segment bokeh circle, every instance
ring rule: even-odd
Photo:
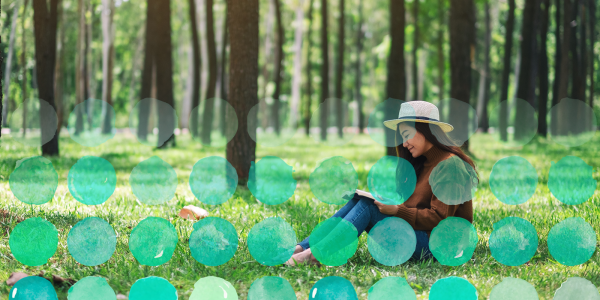
[[[194,284],[194,288],[188,300],[237,300],[238,296],[236,291],[234,287],[227,281],[221,278],[212,276],[208,276],[200,279]]]
[[[367,183],[372,195],[378,199],[381,203],[389,205],[399,205],[405,202],[414,192],[417,180],[414,167],[406,160],[402,158],[387,155],[379,159],[370,169],[367,176]]]
[[[429,300],[478,300],[478,294],[476,288],[467,280],[463,278],[454,276],[443,278],[436,280],[430,289],[429,296]]]
[[[498,200],[505,204],[512,205],[516,205],[524,203],[532,197],[536,189],[538,181],[538,176],[536,170],[527,159],[517,156],[510,156],[501,159],[496,162],[492,168],[489,180],[491,190]]]
[[[9,245],[11,253],[18,261],[27,266],[38,266],[46,264],[51,257],[55,254],[58,246],[58,232],[55,226],[47,220],[37,217],[33,217],[25,220],[17,224],[11,232],[9,239]]]
[[[177,232],[174,226],[167,220],[163,218],[155,217],[150,216],[141,221],[132,231],[129,240],[129,249],[138,262],[143,265],[152,266],[159,266],[169,261],[174,253],[178,240]]]
[[[351,282],[344,278],[336,276],[327,276],[317,281],[312,287],[309,293],[309,300],[336,300],[340,299],[349,300],[358,300],[358,298],[354,287]]]
[[[552,162],[549,173],[547,185],[553,196],[563,203],[569,205],[573,205],[582,204],[592,197],[596,189],[597,181],[593,179],[593,167],[584,162],[581,158],[574,156],[566,156],[556,163]]]
[[[393,276],[389,276],[383,278],[378,281],[372,286],[368,289],[368,300],[417,300],[416,295],[414,291],[408,283],[405,278]]]
[[[117,300],[114,290],[110,286],[105,278],[94,276],[89,276],[81,279],[74,284],[68,291],[68,300]]]
[[[285,202],[293,195],[296,189],[297,181],[292,177],[293,168],[280,158],[276,156],[265,156],[255,164],[252,160],[247,185],[253,196],[261,202],[270,205],[277,205]]]
[[[115,125],[115,111],[112,105],[104,101],[90,98],[76,105],[70,114],[68,120],[68,131],[72,140],[85,147],[95,147],[100,145],[113,138],[116,132]]]
[[[417,242],[415,232],[411,225],[402,218],[388,217],[375,224],[375,226],[369,231],[367,243],[369,252],[376,261],[387,266],[397,266],[409,260],[415,251]]]
[[[310,235],[309,244],[312,253],[317,260],[321,263],[328,266],[339,266],[347,263],[348,259],[352,257],[356,251],[358,246],[358,232],[355,226],[347,220],[337,217],[332,217],[321,222],[313,229]]]
[[[574,266],[582,264],[589,260],[595,251],[597,240],[596,234],[592,226],[580,217],[570,217],[553,226],[549,231],[547,241],[549,253],[555,260],[564,265],[570,266]]]
[[[472,224],[464,218],[450,216],[442,220],[432,231],[430,236],[429,247],[434,257],[443,265],[454,266],[458,266],[463,264],[470,260],[476,247],[478,240],[477,232]]]
[[[132,285],[128,296],[130,300],[178,300],[177,289],[167,280],[163,278],[154,276],[150,276],[145,278],[139,279]]]
[[[265,276],[255,280],[250,287],[248,294],[248,300],[296,300],[297,298],[293,288],[287,280],[281,277],[271,276]]]
[[[69,171],[67,180],[70,193],[77,201],[87,205],[98,205],[104,203],[115,192],[117,179],[115,170],[111,163],[101,157],[91,156],[84,156],[78,160],[76,164],[72,166]]]
[[[539,300],[538,294],[534,286],[528,282],[522,279],[515,278],[509,277],[505,277],[501,282],[493,287],[488,300],[514,300],[517,294],[520,300]]]
[[[269,217],[253,226],[248,235],[247,243],[249,252],[256,261],[263,265],[272,266],[278,265],[287,261],[292,255],[295,249],[297,243],[296,234],[292,227],[286,221],[279,217]]]
[[[58,186],[58,174],[51,161],[44,157],[40,156],[35,156],[17,161],[15,169],[9,176],[9,185],[12,192],[17,199],[24,203],[28,204],[41,205],[52,200]]]
[[[228,160],[222,157],[216,156],[209,156],[198,160],[192,169],[189,179],[189,186],[195,197],[203,203],[211,205],[216,205],[224,203],[232,197],[235,192],[238,182],[238,177],[237,172]]]
[[[133,194],[143,203],[150,205],[156,205],[166,203],[174,197],[177,186],[177,175],[172,166],[157,156],[153,156],[148,159],[141,162],[132,170],[129,180]]]
[[[28,147],[40,147],[51,141],[57,133],[58,119],[56,111],[47,101],[40,99],[33,98],[25,99],[10,115],[8,122],[11,137],[16,141],[21,144]]]
[[[96,266],[104,263],[110,259],[116,248],[116,236],[115,232],[110,224],[104,220],[97,217],[88,217],[75,224],[69,232],[67,239],[67,243],[69,252],[74,259],[82,265],[91,266]]]
[[[533,225],[527,220],[517,217],[506,217],[493,225],[493,230],[489,239],[489,245],[492,256],[499,262],[508,266],[518,266],[525,263],[531,259],[537,250],[538,244],[538,235]]]
[[[353,197],[358,185],[358,175],[351,161],[341,156],[335,156],[321,162],[313,172],[309,176],[309,182],[312,193],[321,201],[328,204],[337,205],[345,204]]]
[[[189,242],[189,246],[191,254],[199,263],[209,266],[219,266],[229,261],[234,255],[237,250],[238,244],[238,236],[235,227],[228,221],[224,219],[216,217],[207,217],[193,224],[194,229],[190,236]]]

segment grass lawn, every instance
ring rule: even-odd
[[[241,299],[246,299],[248,290],[253,281],[264,276],[281,276],[290,282],[299,299],[307,299],[313,283],[327,276],[341,276],[351,281],[360,299],[367,299],[368,289],[381,278],[389,276],[405,277],[420,299],[427,299],[430,287],[438,279],[450,276],[466,277],[476,288],[480,299],[487,299],[493,287],[505,277],[521,278],[534,285],[541,299],[552,299],[554,293],[567,278],[575,276],[583,277],[600,287],[600,255],[597,250],[588,262],[574,267],[561,265],[550,256],[546,242],[549,228],[568,217],[580,216],[590,223],[596,232],[600,232],[600,190],[586,203],[573,206],[564,205],[552,196],[547,186],[550,164],[568,155],[578,156],[594,168],[594,180],[600,180],[600,133],[594,139],[580,147],[568,148],[538,137],[524,147],[507,148],[488,135],[477,134],[472,137],[470,146],[481,176],[474,204],[474,225],[480,238],[472,260],[458,267],[443,266],[433,261],[418,263],[408,262],[396,267],[387,267],[376,262],[368,252],[366,234],[361,235],[357,252],[345,265],[338,267],[303,266],[294,268],[283,266],[268,267],[258,264],[249,253],[245,239],[252,226],[267,217],[279,216],[291,224],[300,240],[307,236],[316,225],[330,216],[341,207],[320,202],[310,191],[308,177],[319,161],[335,156],[343,156],[352,162],[359,175],[359,189],[368,190],[366,180],[369,169],[384,155],[384,148],[364,135],[358,136],[348,145],[341,147],[322,146],[300,134],[283,146],[272,148],[257,146],[257,159],[275,154],[295,169],[293,176],[299,184],[293,197],[279,206],[267,206],[257,201],[246,187],[239,186],[233,198],[221,205],[214,206],[204,205],[195,199],[189,188],[188,179],[193,165],[200,159],[212,155],[225,156],[225,148],[207,148],[185,136],[178,136],[176,149],[158,150],[140,144],[132,137],[121,135],[96,148],[81,147],[66,135],[60,138],[61,157],[51,159],[59,175],[59,187],[52,201],[40,206],[27,205],[17,200],[10,191],[8,180],[17,160],[41,154],[39,148],[26,148],[7,137],[2,137],[0,144],[0,207],[10,213],[0,217],[1,232],[0,243],[0,297],[6,299],[10,289],[4,282],[12,272],[22,271],[32,274],[42,271],[77,280],[87,276],[104,276],[116,293],[127,294],[132,284],[138,279],[149,276],[159,276],[168,280],[177,288],[180,299],[188,299],[196,280],[206,276],[218,276],[232,283]],[[190,204],[203,207],[213,216],[225,218],[234,225],[240,238],[238,249],[233,259],[219,267],[209,267],[199,263],[191,256],[187,241],[192,230],[192,222],[179,218],[177,214],[182,207]],[[117,172],[117,188],[112,197],[102,205],[86,206],[74,200],[67,188],[67,175],[70,168],[84,155],[100,156],[111,162]],[[539,248],[529,264],[513,267],[500,264],[491,255],[488,244],[493,224],[508,216],[521,217],[531,222],[539,234]],[[56,254],[42,267],[27,267],[15,260],[10,252],[8,236],[19,220],[39,216],[53,223],[59,231],[59,245]],[[179,242],[171,261],[157,267],[141,266],[129,251],[128,238],[134,226],[149,215],[170,219],[178,231]],[[117,232],[117,249],[108,262],[95,267],[82,266],[69,255],[66,242],[69,229],[79,221],[91,215],[107,220]],[[517,206],[506,205],[497,200],[491,192],[488,181],[492,167],[497,160],[510,155],[518,155],[527,159],[537,170],[539,182],[535,195],[527,202]],[[163,205],[150,206],[140,203],[132,193],[128,181],[132,169],[141,161],[156,154],[174,167],[179,183],[175,198]],[[66,299],[67,287],[56,288],[60,299]]]

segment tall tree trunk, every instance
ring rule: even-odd
[[[594,89],[595,91],[594,74],[595,70],[593,66],[595,61],[597,57],[595,54],[595,39],[597,34],[595,21],[597,17],[596,12],[596,1],[590,0],[589,3],[589,21],[590,43],[590,47],[589,51],[590,57],[589,56],[590,62],[590,71],[589,78],[590,76],[589,96],[588,94],[589,100],[589,106],[594,108]],[[588,130],[595,130],[591,127],[589,127]],[[590,121],[590,126],[594,125]]]
[[[64,114],[65,106],[63,102],[63,69],[62,62],[65,55],[65,34],[66,28],[65,23],[66,19],[63,10],[63,1],[59,0],[58,7],[58,16],[60,29],[58,33],[59,36],[57,42],[57,52],[55,68],[55,102],[57,110],[56,110],[58,122],[57,125],[57,133],[60,138],[60,133],[62,126],[64,118]]]
[[[149,0],[158,2],[155,7],[157,9],[156,16],[156,39],[161,42],[161,46],[156,48],[155,53],[156,77],[156,89],[157,99],[161,100],[175,109],[173,94],[173,71],[172,46],[171,37],[172,33],[171,28],[171,17],[170,0]],[[161,148],[166,147],[169,143],[175,146],[175,135],[171,129],[175,124],[175,115],[174,111],[170,111],[158,110],[158,125],[159,130],[158,137],[159,143],[156,147]],[[161,146],[160,141],[166,141]]]
[[[359,133],[363,133],[365,126],[364,122],[363,103],[361,87],[362,87],[362,78],[361,57],[363,50],[363,34],[364,36],[363,27],[363,0],[359,0],[358,14],[357,35],[356,46],[357,56],[355,68],[356,75],[355,76],[355,90],[356,97],[358,116],[358,121]]]
[[[586,31],[587,27],[586,8],[586,4],[587,0],[579,0],[580,10],[580,22],[577,23],[580,31],[578,55],[579,59],[580,70],[579,81],[573,84],[577,86],[577,93],[578,99],[586,103],[587,74],[588,76],[587,67],[587,36]],[[583,132],[589,128],[590,119],[587,113],[586,107],[580,106],[577,110],[578,119],[583,121],[578,123],[579,125],[578,132]]]
[[[221,52],[221,59],[220,66],[221,64],[220,83],[220,96],[222,101],[220,114],[221,118],[220,117],[221,122],[220,126],[222,135],[226,137],[226,111],[227,105],[225,104],[228,100],[227,92],[228,88],[227,63],[227,55],[228,35],[227,16],[227,12],[224,17],[223,32],[222,30],[223,35],[222,40],[223,40]]]
[[[547,46],[547,38],[549,23],[550,0],[543,0],[544,8],[542,15],[540,37],[539,72],[538,83],[539,96],[538,119],[538,134],[544,137],[547,137],[547,118],[546,120],[548,104],[549,82],[548,74],[549,74]]]
[[[412,100],[422,100],[422,98],[419,94],[419,86],[418,65],[419,61],[418,57],[419,43],[419,17],[418,19],[419,11],[419,0],[413,0],[412,9],[412,13],[414,30],[413,34],[412,57],[412,83],[413,87],[412,90],[413,94],[412,96]]]
[[[227,6],[230,47],[230,53],[229,72],[230,76],[229,93],[229,101],[238,117],[239,121],[239,126],[232,140],[226,145],[226,158],[236,170],[238,177],[238,184],[243,185],[247,184],[251,162],[255,161],[256,142],[248,134],[249,130],[256,131],[256,114],[249,116],[250,109],[258,103],[257,91],[258,65],[258,42],[259,38],[258,23],[259,19],[258,8],[258,0],[251,0],[241,1],[229,0]],[[250,118],[250,124],[247,123]]]
[[[321,49],[322,63],[321,68],[320,103],[324,103],[329,97],[329,68],[328,23],[328,19],[327,0],[321,0]],[[320,134],[321,140],[326,141],[328,125],[327,121],[329,112],[328,111],[328,105],[320,105]]]
[[[193,60],[192,65],[193,71],[191,103],[192,114],[190,116],[190,132],[194,138],[198,136],[198,125],[199,109],[193,110],[198,107],[200,102],[201,76],[201,62],[200,47],[196,16],[196,7],[195,0],[188,0],[189,8],[192,43]]]
[[[522,27],[521,56],[522,62],[520,66],[519,81],[517,91],[517,97],[526,101],[533,107],[536,108],[536,97],[535,90],[536,86],[537,66],[539,59],[537,53],[537,42],[540,14],[540,0],[526,0],[523,15]],[[516,109],[514,139],[517,140],[524,138],[528,127],[532,125],[530,117],[526,115],[525,107],[517,104]]]
[[[298,119],[299,105],[301,97],[302,71],[302,55],[303,33],[304,11],[303,5],[305,0],[300,0],[296,9],[296,26],[294,40],[294,59],[293,74],[291,92],[291,100],[290,123],[295,130],[298,126]]]
[[[451,84],[450,97],[454,99],[468,103],[470,102],[471,80],[471,66],[474,54],[475,41],[474,8],[473,0],[450,0],[450,19],[449,23],[450,33],[450,56]],[[452,125],[460,132],[467,132],[469,121],[457,105],[456,101],[451,101],[449,118]],[[463,151],[468,152],[469,146],[468,140],[462,145]]]
[[[339,5],[340,12],[340,16],[338,22],[338,38],[337,53],[336,76],[335,88],[336,108],[336,124],[338,131],[338,135],[341,139],[343,136],[343,119],[342,96],[342,90],[344,67],[345,34],[345,0],[340,0]]]
[[[132,111],[135,104],[135,99],[139,96],[135,94],[135,87],[136,79],[140,63],[142,62],[143,53],[144,47],[143,49],[144,43],[143,43],[145,34],[144,36],[145,27],[141,26],[138,34],[136,40],[136,45],[135,54],[133,58],[133,62],[131,70],[130,78],[129,91],[129,111]]]
[[[491,29],[490,6],[489,1],[486,0],[484,5],[485,7],[485,27],[484,50],[484,57],[482,74],[480,78],[477,113],[479,120],[479,128],[481,128],[484,133],[487,133],[489,128],[488,115],[488,106],[490,94],[490,85],[491,81],[490,66],[491,34],[492,28]]]
[[[84,0],[78,0],[78,10],[79,24],[77,42],[76,74],[76,104],[81,104],[86,99],[85,90],[85,57],[86,53],[84,48],[86,27],[85,24],[85,17]],[[83,129],[83,114],[84,112],[83,105],[77,105],[75,130],[74,135],[78,135],[82,133]]]
[[[26,47],[26,40],[25,35],[26,31],[25,26],[25,22],[26,18],[22,16],[21,23],[21,29],[22,27],[21,36],[22,47],[20,59],[21,63],[22,79],[22,87],[23,103],[22,108],[23,106],[22,115],[22,130],[23,128],[22,136],[25,137],[27,125],[27,105],[26,107],[25,102],[28,96],[27,93],[27,69],[25,57]],[[25,1],[23,8],[23,16],[25,16],[28,5],[28,0]]]
[[[17,23],[16,22],[19,10],[20,1],[15,1],[11,18],[11,28],[9,40],[8,54],[4,71],[4,84],[2,90],[6,100],[6,104],[0,110],[2,114],[1,119],[2,117],[1,127],[7,127],[7,115],[9,107],[10,97],[9,91],[11,70],[14,53],[15,31]]]
[[[271,40],[273,17],[275,8],[273,2],[269,0],[269,10],[266,18],[265,33],[265,59],[262,70],[262,74],[263,82],[261,94],[261,99],[259,108],[262,116],[261,120],[261,125],[260,127],[264,130],[268,127],[269,119],[267,115],[267,106],[266,102],[267,94],[267,86],[270,80],[269,66],[273,57],[271,50]]]
[[[39,98],[48,102],[48,104],[56,110],[54,99],[54,73],[56,54],[57,14],[58,0],[50,0],[49,3],[45,0],[33,0],[34,18],[35,55],[37,71],[36,73],[39,92]],[[59,156],[59,144],[56,129],[48,125],[51,121],[49,117],[40,110],[40,125],[42,138],[52,136],[52,139],[41,147],[43,155]]]
[[[156,36],[156,7],[157,3],[153,0],[147,0],[147,4],[144,47],[144,59],[141,84],[140,97],[142,99],[150,98],[152,94],[152,88],[154,85],[155,59],[156,43],[157,45]],[[148,128],[150,115],[150,105],[140,105],[138,112],[138,119],[137,138],[142,141],[147,141]]]
[[[551,106],[554,107],[560,100],[558,93],[559,93],[561,77],[562,53],[562,47],[560,30],[561,18],[561,0],[555,0],[555,45],[554,72],[554,76],[552,97],[552,101]],[[558,122],[557,120],[558,116],[556,109],[551,109],[551,117],[550,130],[552,134],[556,134],[558,127],[557,128]]]
[[[440,115],[440,120],[445,120],[444,113],[444,105],[445,91],[444,84],[445,62],[443,45],[444,41],[444,31],[445,17],[444,0],[438,0],[438,26],[436,43],[437,59],[437,70],[438,74],[437,79],[439,104],[438,107]]]
[[[570,28],[571,24],[571,9],[570,0],[563,0],[563,37],[561,46],[560,73],[558,93],[558,102],[567,97],[568,82],[569,82],[568,76],[570,71],[569,54],[569,48],[571,36],[571,32]],[[557,128],[556,135],[563,135],[567,133],[564,121],[570,113],[563,108],[557,111],[557,117],[555,121],[557,124]]]
[[[210,145],[211,141],[210,135],[212,130],[214,103],[214,99],[216,91],[217,73],[217,59],[215,38],[214,29],[213,4],[213,0],[205,0],[206,18],[206,34],[209,70],[209,78],[206,91],[202,123],[202,142],[206,145]]]
[[[102,69],[103,73],[102,90],[102,100],[104,101],[103,105],[112,104],[112,90],[113,70],[114,42],[113,44],[114,36],[114,32],[113,19],[115,6],[113,0],[103,0],[102,3],[103,11],[102,16],[103,52]],[[102,131],[105,135],[111,133],[112,129],[112,109],[105,109],[104,123],[102,127]]]
[[[516,8],[515,0],[508,0],[509,8],[506,24],[505,39],[503,59],[503,67],[501,83],[500,106],[498,128],[499,126],[500,137],[503,142],[508,140],[507,130],[508,112],[508,93],[510,82],[511,61],[513,44],[513,38],[515,19],[515,6]]]
[[[406,96],[406,79],[404,55],[405,33],[405,0],[390,0],[390,29],[391,45],[387,65],[387,72],[386,91],[387,97],[399,100],[405,100]],[[385,111],[385,119],[392,119],[397,118],[399,107],[394,107],[393,103],[387,100]],[[386,144],[393,144],[395,137],[393,132],[386,131]],[[393,156],[397,155],[395,147],[386,147],[386,155]]]
[[[312,41],[312,34],[313,14],[314,0],[310,0],[309,6],[308,17],[309,21],[308,30],[306,37],[307,41],[306,67],[306,106],[304,118],[305,130],[306,137],[310,134],[310,119],[311,113],[312,91],[312,77],[311,73],[312,63],[311,59]]]
[[[277,26],[277,46],[275,58],[274,74],[274,78],[275,88],[273,95],[273,103],[271,107],[271,115],[273,122],[273,126],[277,135],[281,134],[280,133],[280,125],[279,114],[281,86],[282,73],[283,51],[284,35],[284,31],[282,23],[282,17],[280,4],[279,0],[272,0],[274,4]]]

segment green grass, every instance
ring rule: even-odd
[[[350,144],[340,147],[321,146],[311,139],[299,134],[282,146],[271,148],[257,146],[257,161],[264,156],[277,155],[294,168],[293,177],[300,182],[294,196],[282,205],[267,206],[258,202],[245,187],[239,186],[233,198],[224,204],[212,207],[201,203],[195,199],[188,186],[188,180],[192,167],[199,159],[212,155],[224,156],[225,148],[208,148],[184,136],[179,136],[176,149],[158,150],[140,144],[132,137],[120,135],[96,148],[85,148],[75,143],[68,136],[60,137],[61,157],[51,159],[59,175],[59,187],[52,201],[40,206],[26,205],[17,200],[10,191],[8,180],[17,160],[40,154],[39,148],[25,148],[8,137],[2,137],[0,144],[0,207],[11,213],[0,218],[0,280],[5,281],[12,272],[23,271],[33,274],[40,271],[78,280],[86,276],[104,276],[117,293],[127,294],[132,284],[138,279],[148,276],[159,276],[167,279],[177,288],[180,299],[187,299],[191,293],[195,282],[201,277],[214,276],[222,277],[233,284],[241,299],[246,299],[248,290],[253,281],[264,276],[281,276],[289,281],[300,299],[308,299],[309,290],[316,281],[327,276],[341,276],[351,281],[361,299],[367,299],[368,289],[382,277],[399,276],[406,278],[420,299],[426,299],[432,284],[438,279],[450,276],[459,276],[467,279],[478,289],[479,299],[487,299],[492,288],[504,278],[510,276],[523,279],[534,285],[541,299],[551,299],[562,283],[572,276],[583,277],[600,286],[600,255],[597,250],[587,263],[572,267],[560,265],[549,255],[546,240],[551,227],[567,217],[580,216],[590,223],[596,232],[600,232],[600,191],[596,190],[593,197],[582,205],[567,206],[552,197],[546,185],[551,161],[556,162],[566,155],[576,155],[594,168],[594,180],[600,180],[600,133],[594,139],[580,147],[568,148],[538,137],[523,147],[507,148],[488,135],[476,134],[471,140],[471,149],[481,177],[474,203],[474,225],[478,232],[479,242],[472,259],[463,265],[455,267],[443,266],[436,262],[410,262],[394,267],[387,267],[376,262],[368,253],[365,234],[361,235],[357,252],[345,265],[338,267],[303,266],[294,268],[282,266],[271,267],[260,265],[250,256],[246,242],[247,235],[252,226],[267,217],[279,216],[291,224],[300,240],[307,236],[319,222],[329,217],[342,206],[322,204],[310,191],[308,177],[319,161],[338,155],[351,160],[359,176],[359,189],[368,190],[366,180],[369,168],[384,155],[384,148],[371,140],[368,136],[357,136]],[[238,250],[232,260],[218,267],[207,267],[195,261],[189,251],[187,240],[192,230],[192,222],[176,217],[180,208],[190,204],[205,208],[213,216],[225,218],[234,225],[240,238]],[[491,255],[487,242],[494,223],[508,216],[527,218],[535,227],[539,237],[539,249],[528,265],[509,267],[498,263]],[[26,267],[14,259],[9,250],[8,237],[18,220],[37,216],[45,218],[54,224],[59,232],[59,246],[57,252],[46,265],[39,267]],[[84,155],[100,156],[111,162],[117,172],[117,189],[108,201],[98,206],[86,206],[76,201],[69,193],[66,182],[68,170]],[[129,252],[128,237],[137,223],[150,215],[170,219],[179,233],[179,243],[171,260],[166,264],[156,267],[141,266]],[[70,228],[87,216],[96,216],[107,220],[117,232],[117,249],[109,261],[97,267],[89,267],[78,264],[68,253],[66,239]],[[539,182],[535,195],[528,202],[517,206],[506,205],[497,200],[490,191],[488,180],[492,167],[497,160],[510,155],[519,155],[529,160],[537,170]],[[136,200],[128,183],[128,177],[135,164],[156,154],[172,165],[178,175],[179,183],[175,198],[163,205],[151,206],[145,205]],[[2,282],[0,286],[1,297],[6,298],[11,287]],[[67,288],[57,288],[59,298],[66,299]]]

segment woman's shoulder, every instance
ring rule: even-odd
[[[472,176],[476,173],[472,166],[461,158],[453,153],[447,151],[447,155],[440,162],[436,164],[432,171],[432,175],[443,176],[443,177],[450,176],[457,176],[459,177]]]

